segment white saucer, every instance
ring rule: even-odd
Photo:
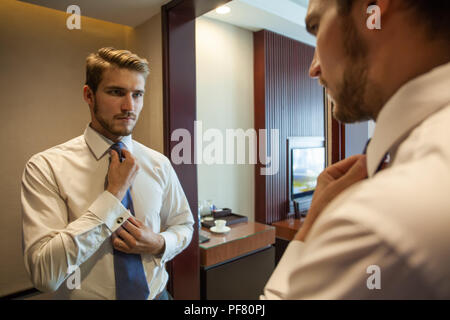
[[[230,231],[232,229],[229,227],[225,226],[222,230],[218,230],[216,226],[214,226],[210,228],[210,232],[211,231],[215,233],[225,233]]]

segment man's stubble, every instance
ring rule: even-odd
[[[343,18],[344,49],[348,57],[347,62],[347,66],[345,69],[342,82],[337,88],[337,93],[334,103],[338,106],[333,109],[333,116],[339,121],[345,123],[351,123],[375,119],[375,115],[382,105],[382,101],[379,86],[368,79],[368,71],[369,67],[368,54],[368,47],[362,38],[358,35],[356,26],[351,17],[349,16]]]

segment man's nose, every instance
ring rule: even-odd
[[[134,109],[134,103],[132,95],[132,93],[128,94],[126,94],[123,98],[123,99],[121,107],[123,111],[133,111]]]
[[[319,61],[317,53],[317,49],[314,54],[314,56],[310,66],[309,72],[309,76],[312,78],[319,78],[321,74],[320,62]]]

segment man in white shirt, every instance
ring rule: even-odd
[[[35,155],[26,164],[22,180],[23,237],[25,266],[35,287],[42,291],[55,291],[54,297],[60,299],[136,299],[137,286],[143,288],[142,299],[170,299],[165,288],[168,280],[165,264],[188,246],[192,237],[194,220],[184,193],[169,160],[161,154],[131,139],[131,134],[142,109],[145,81],[149,71],[147,61],[128,51],[109,48],[103,48],[87,57],[86,80],[83,97],[90,107],[91,121],[83,135]],[[119,269],[116,258],[120,255],[126,258],[136,257],[134,271]],[[133,280],[137,273],[141,276],[140,283],[134,284],[119,296],[117,292],[120,286],[130,286],[130,282],[125,284],[117,282],[123,276]],[[127,204],[123,201],[129,194],[131,198]]]
[[[276,269],[266,285],[263,299],[450,299],[450,289],[450,149],[450,1],[400,0],[357,1],[353,0],[310,0],[306,21],[308,31],[317,37],[316,53],[310,69],[310,75],[321,80],[334,104],[333,115],[342,122],[353,122],[374,119],[377,124],[366,154],[349,158],[328,168],[320,175],[310,210],[302,227],[286,250]],[[381,20],[381,29],[371,28],[371,22],[379,13]],[[387,153],[391,156],[389,165],[380,171]]]

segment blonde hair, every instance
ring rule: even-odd
[[[103,71],[112,66],[120,68],[124,68],[142,73],[145,79],[149,73],[148,61],[127,50],[120,50],[110,47],[105,47],[100,49],[95,53],[89,54],[86,60],[86,80],[85,84],[89,86],[91,90],[95,93],[102,79]]]

